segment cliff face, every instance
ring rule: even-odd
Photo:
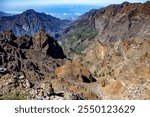
[[[51,67],[50,65],[49,70],[52,70],[57,67],[57,65],[61,64],[62,63],[58,61],[63,61],[66,57],[63,52],[62,48],[59,45],[56,40],[53,39],[53,38],[46,34],[44,30],[42,30],[36,34],[32,37],[26,35],[22,37],[18,38],[11,32],[9,31],[7,31],[0,33],[0,49],[1,47],[0,54],[0,62],[1,68],[3,68],[7,69],[7,73],[8,72],[20,75],[20,72],[23,72],[23,69],[28,70],[30,70],[30,68],[34,71],[35,69],[35,72],[41,72],[43,71],[39,69],[40,66],[44,66],[44,62],[45,60],[45,63],[48,58],[50,59],[46,62],[51,62]]]
[[[46,32],[54,37],[67,23],[67,21],[64,21],[46,14],[44,13],[40,13],[36,12],[33,10],[28,10],[20,14],[12,16],[8,16],[0,17],[0,31],[8,30],[12,30],[16,36],[22,36],[26,34],[31,36],[32,35],[36,33],[41,29],[44,29]]]
[[[150,63],[149,59],[150,51],[150,23],[149,25],[150,19],[150,3],[148,2],[142,4],[140,3],[136,3],[132,4],[127,2],[117,5],[111,5],[107,7],[96,10],[92,10],[84,15],[80,17],[80,19],[72,24],[73,25],[66,37],[69,35],[72,35],[71,38],[66,38],[65,43],[71,48],[69,52],[71,52],[71,56],[74,60],[79,61],[86,67],[88,68],[92,75],[97,81],[89,86],[87,86],[88,90],[91,90],[98,95],[100,95],[102,99],[150,99],[150,92],[149,94],[150,89],[149,85],[150,69]],[[89,28],[94,28],[97,32],[96,38],[89,39],[88,36],[83,41],[83,37],[74,35],[75,34],[82,35],[83,31],[75,32],[79,29],[78,26],[82,29],[85,25]],[[86,45],[86,47],[78,52],[78,46],[83,47]],[[85,30],[88,28],[84,28],[84,32]],[[92,32],[87,33],[85,34],[89,34]]]
[[[149,25],[150,19],[150,13],[149,15],[150,9],[150,3],[149,2],[142,4],[138,3],[133,4],[129,3],[124,3],[120,5],[113,5],[109,6],[106,8],[102,9],[98,12],[101,12],[97,14],[95,18],[95,26],[99,33],[98,32],[98,37],[101,38],[102,41],[113,41],[123,39],[127,39],[131,37],[137,37],[146,38],[150,36],[149,32],[150,30],[150,23]]]
[[[94,85],[98,88],[95,89],[101,89],[101,93],[103,94],[103,99],[150,99],[150,93],[148,93],[150,90],[149,84],[150,72],[150,59],[149,61],[150,53],[150,37],[146,40],[138,38],[131,38],[133,39],[119,40],[114,42],[104,43],[97,41],[92,42],[89,46],[83,53],[83,55],[78,58],[82,63],[83,65],[87,67],[92,74],[92,76],[96,78],[97,82],[98,83]],[[73,58],[77,59],[76,57]]]
[[[150,9],[150,2],[143,3],[132,3],[124,2],[124,3],[116,5],[111,5],[107,7],[95,10],[92,10],[88,12],[82,16],[76,21],[73,23],[67,28],[66,28],[64,36],[62,38],[62,42],[64,42],[66,48],[67,47],[71,51],[79,53],[81,52],[89,45],[90,41],[98,39],[102,42],[110,42],[119,40],[126,39],[133,37],[140,37],[144,39],[150,37],[150,23],[149,25],[150,19],[150,13],[149,15]]]

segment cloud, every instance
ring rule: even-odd
[[[63,13],[64,16],[68,15],[66,14],[68,13]]]
[[[73,13],[78,16],[83,15],[80,13]]]
[[[19,14],[23,12],[21,11],[4,11],[7,13],[14,14]]]
[[[55,14],[53,13],[47,13],[47,15],[55,16]]]

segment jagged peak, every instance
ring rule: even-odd
[[[37,13],[35,10],[31,9],[25,11],[21,14],[26,14],[33,13]]]
[[[36,12],[36,11],[32,9],[29,9],[24,12]]]
[[[121,4],[126,6],[130,4],[130,2],[126,1]]]

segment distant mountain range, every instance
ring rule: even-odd
[[[54,37],[56,37],[58,32],[68,23],[68,21],[62,20],[60,19],[44,13],[40,13],[35,11],[31,9],[26,11],[21,14],[10,16],[8,16],[0,17],[0,31],[7,30],[12,30],[16,36],[21,36],[26,34],[28,35],[32,35],[36,33],[41,29],[43,29],[49,34]]]
[[[66,20],[62,20],[51,15],[49,15],[45,13],[40,13],[33,10],[28,10],[20,14],[12,16],[8,16],[0,17],[0,31],[7,30],[12,30],[16,36],[21,36],[26,34],[28,35],[32,35],[36,33],[41,29],[44,29],[47,33],[56,38],[60,37],[66,46],[77,49],[82,50],[88,45],[88,42],[98,35],[103,41],[115,40],[127,38],[134,36],[142,36],[144,33],[144,37],[149,35],[148,33],[150,28],[149,23],[150,18],[149,17],[149,13],[150,9],[149,8],[150,2],[143,3],[133,3],[123,2],[125,3],[115,5],[111,5],[103,8],[97,9],[93,9],[90,11],[82,15],[77,19],[71,23],[70,22]],[[68,15],[69,12],[75,13],[74,9],[77,7],[71,6],[67,7],[66,9],[59,7],[63,10],[59,13],[64,13],[66,14],[63,15]],[[65,11],[70,8],[71,9],[73,10],[71,10],[65,13]],[[52,7],[52,12],[55,11]],[[58,13],[58,9],[56,9],[57,13]],[[79,9],[76,10],[79,11]]]
[[[0,12],[0,17],[3,16],[9,16],[13,14],[2,12]]]
[[[47,5],[49,6],[34,8],[33,6],[32,9],[34,9],[34,10],[39,12],[43,12],[45,13],[53,16],[64,20],[64,19],[67,20],[73,20],[77,19],[80,15],[82,15],[92,9],[97,9],[103,6],[97,5]],[[21,8],[17,8],[17,10],[9,9],[10,10],[3,8],[5,9],[2,9],[3,12],[11,14],[18,14],[22,13],[22,12],[27,10],[28,9]]]

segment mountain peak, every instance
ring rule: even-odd
[[[121,4],[126,6],[130,4],[130,2],[126,1]]]
[[[32,9],[29,9],[24,12],[25,13],[35,13],[36,11]]]
[[[43,28],[45,31],[47,33],[55,37],[55,34],[59,33],[60,30],[66,25],[67,25],[67,22],[59,19],[55,17],[50,16],[52,15],[48,15],[38,12],[34,11],[33,9],[29,9],[20,14],[13,16],[7,17],[9,18],[4,18],[0,17],[0,31],[7,30],[12,30],[16,36],[20,36],[19,37],[26,34],[31,36],[39,31],[39,29]],[[13,18],[13,22],[12,20]]]

